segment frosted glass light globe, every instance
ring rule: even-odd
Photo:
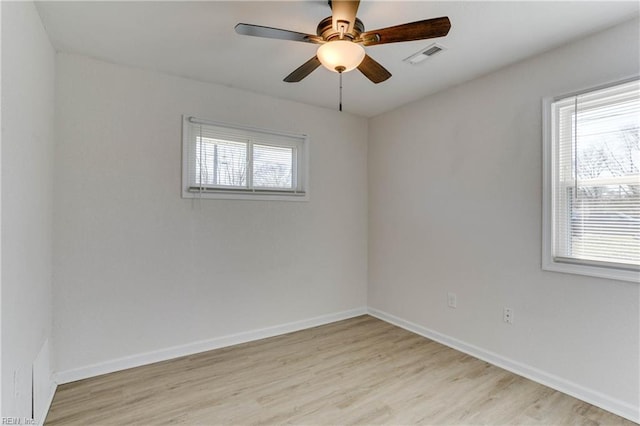
[[[365,50],[361,45],[347,40],[330,41],[320,46],[317,51],[317,56],[323,66],[334,72],[347,72],[353,70],[361,63],[365,56]]]

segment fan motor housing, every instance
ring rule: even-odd
[[[335,38],[339,37],[340,33],[334,30],[333,25],[332,16],[330,16],[320,21],[317,27],[317,35],[328,41]],[[353,31],[349,33],[345,33],[344,36],[352,40],[358,39],[361,33],[364,32],[364,25],[360,19],[356,18],[355,24],[353,26]]]

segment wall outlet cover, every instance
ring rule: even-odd
[[[457,308],[457,296],[455,293],[449,292],[447,295],[448,302],[448,306],[452,308]]]

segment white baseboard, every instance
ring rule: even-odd
[[[519,375],[569,395],[637,423],[640,423],[640,407],[619,400],[546,372],[467,343],[403,319],[374,308],[368,307],[368,313],[372,316],[462,352]]]
[[[362,307],[346,311],[329,314],[307,319],[283,324],[200,341],[120,358],[73,369],[57,372],[55,376],[55,381],[58,385],[113,372],[198,353],[288,333],[326,324],[366,314],[368,308]]]

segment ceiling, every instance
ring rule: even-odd
[[[326,0],[273,2],[265,1],[157,2],[38,2],[37,6],[45,27],[55,48],[59,51],[80,54],[112,62],[242,89],[308,104],[337,109],[339,76],[321,67],[299,83],[284,83],[283,78],[315,54],[316,44],[242,36],[234,33],[234,26],[240,22],[274,27],[314,34],[318,21],[332,14]],[[388,81],[375,85],[357,71],[344,74],[343,106],[345,111],[365,117],[371,117],[530,56],[637,16],[640,8],[640,2],[582,1],[495,2],[473,1],[460,2],[396,1],[389,2],[361,0],[358,16],[369,30],[430,18],[448,16],[452,24],[451,32],[443,38],[367,47],[366,52],[394,74]],[[435,41],[442,44],[448,49],[416,66],[402,61]]]

